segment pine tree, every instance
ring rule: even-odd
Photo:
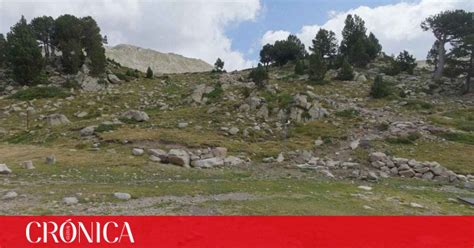
[[[404,50],[403,52],[399,52],[401,53],[397,56],[396,61],[401,71],[404,71],[410,74],[413,74],[413,71],[417,64],[415,61],[417,60],[414,57],[408,53],[408,51]]]
[[[387,96],[391,94],[391,90],[390,87],[387,82],[384,81],[381,75],[377,75],[371,88],[370,95],[374,98],[382,98]]]
[[[224,61],[223,61],[219,58],[218,58],[215,63],[214,66],[214,72],[222,72],[224,67]]]
[[[274,46],[270,44],[265,44],[267,45],[264,45],[260,52],[260,62],[266,67],[268,67],[269,64],[272,63],[275,56],[274,55]]]
[[[368,42],[367,51],[368,55],[371,60],[375,59],[381,52],[382,51],[382,47],[379,42],[379,41],[372,32],[371,32],[368,37]]]
[[[105,72],[106,63],[105,50],[103,47],[103,38],[100,33],[100,29],[97,24],[95,20],[91,17],[85,17],[80,19],[82,28],[82,37],[81,42],[87,54],[91,61],[91,75],[99,75]]]
[[[312,41],[312,47],[309,48],[313,53],[317,51],[319,51],[318,52],[322,58],[332,59],[336,56],[338,47],[337,42],[337,40],[333,31],[329,31],[324,29],[319,29],[319,30],[315,37]]]
[[[153,72],[151,68],[149,67],[148,66],[146,73],[146,78],[150,78],[149,79],[153,78]]]
[[[434,71],[438,70],[437,69],[438,63],[438,50],[437,50],[439,46],[438,41],[435,41],[428,53],[426,59],[427,64],[433,66],[434,66]]]
[[[70,15],[64,15],[59,17],[55,21],[55,26],[54,30],[53,43],[62,53],[61,61],[65,72],[71,74],[75,74],[78,72],[84,61],[83,47],[82,43],[83,33],[83,26],[81,22],[77,17]]]
[[[305,68],[304,63],[304,61],[302,60],[296,60],[295,64],[294,73],[297,75],[303,75],[304,73]]]
[[[32,29],[27,23],[26,19],[22,16],[19,22],[12,27],[10,32],[7,34],[6,53],[6,59],[8,64],[12,69],[15,80],[22,84],[33,84],[39,77],[42,71],[43,65],[43,59],[41,53],[41,49],[38,44]]]
[[[459,29],[463,27],[472,20],[472,14],[468,13],[463,10],[448,10],[435,15],[429,17],[424,20],[421,24],[421,28],[425,31],[431,30],[437,41],[438,46],[436,50],[438,51],[437,59],[437,63],[436,70],[434,73],[434,78],[439,79],[443,74],[444,67],[446,60],[446,52],[445,47],[446,43],[451,42],[454,38]]]
[[[6,41],[3,34],[0,33],[0,68],[1,66],[2,68],[6,61],[6,48],[7,46]]]
[[[313,54],[309,56],[309,73],[310,79],[315,81],[319,81],[323,80],[327,71],[327,66],[323,59],[317,50],[313,53]]]
[[[352,67],[346,58],[343,62],[339,72],[338,73],[336,79],[346,81],[353,80],[354,76],[353,68]]]
[[[268,74],[266,70],[260,62],[257,67],[250,72],[249,76],[250,80],[251,78],[258,88],[264,88],[265,84],[265,80],[269,79],[268,78]]]
[[[47,59],[50,55],[50,53],[54,52],[52,46],[52,40],[54,28],[54,22],[55,22],[53,18],[49,16],[44,16],[40,17],[37,17],[33,19],[32,18],[31,24],[30,24],[35,35],[37,40],[41,41],[43,48],[45,56]]]
[[[289,35],[286,40],[282,40],[276,41],[273,46],[272,53],[273,58],[272,59],[277,65],[282,66],[286,64],[290,61],[295,61],[295,60],[304,58],[306,56],[306,52],[304,44],[294,35]]]

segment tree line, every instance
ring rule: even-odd
[[[18,23],[12,26],[10,32],[5,36],[0,33],[0,66],[5,66],[11,70],[14,79],[19,83],[23,85],[30,85],[42,82],[44,78],[45,66],[50,65],[68,74],[76,74],[85,63],[89,64],[91,76],[99,76],[105,72],[106,62],[105,51],[103,44],[107,39],[100,34],[100,29],[95,20],[90,16],[80,18],[66,14],[55,19],[49,16],[36,17],[29,22],[22,16]],[[58,66],[54,61],[59,60]]]
[[[316,34],[308,53],[303,43],[294,35],[289,35],[287,39],[277,41],[273,44],[265,44],[260,51],[260,63],[251,75],[261,75],[256,78],[265,78],[263,67],[267,68],[271,65],[282,66],[291,61],[295,62],[295,74],[303,74],[306,70],[312,80],[322,80],[328,69],[339,69],[337,78],[341,80],[353,80],[352,67],[364,67],[382,53],[382,47],[373,32],[368,34],[364,20],[358,16],[349,14],[346,18],[342,32],[342,41],[338,43],[335,32],[321,28]],[[474,71],[473,66],[474,32],[473,13],[462,10],[450,10],[428,17],[420,26],[425,31],[432,31],[436,39],[432,49],[428,53],[427,62],[435,66],[433,77],[436,81],[442,76],[455,77],[461,75],[466,75],[465,92],[471,91],[470,81]],[[407,51],[402,51],[397,57],[388,57],[390,64],[382,72],[388,75],[395,75],[401,72],[412,74],[416,65],[415,58]],[[450,50],[446,51],[445,46],[450,43]],[[305,60],[309,61],[309,65],[305,65]]]

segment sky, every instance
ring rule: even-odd
[[[80,16],[92,16],[99,24],[103,35],[107,35],[110,46],[124,43],[152,49],[162,52],[170,52],[201,59],[211,64],[219,57],[223,59],[227,70],[241,69],[255,66],[258,62],[260,49],[264,44],[285,38],[290,34],[296,34],[308,48],[320,27],[335,31],[339,42],[346,14],[356,14],[364,18],[368,31],[376,35],[387,54],[397,54],[403,50],[407,50],[420,60],[425,58],[434,41],[433,35],[429,32],[423,32],[419,24],[427,17],[445,10],[454,9],[474,10],[474,0],[343,0],[123,0],[0,0],[0,33],[7,33],[23,14],[29,20],[37,16],[46,15],[56,17],[65,13]]]

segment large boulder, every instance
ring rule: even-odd
[[[94,134],[96,127],[97,126],[88,126],[90,127],[86,127],[80,130],[80,135],[83,136],[90,136]]]
[[[167,163],[168,161],[168,153],[166,151],[159,149],[149,149],[148,152],[149,155],[155,157],[155,158],[159,158],[160,162]]]
[[[205,84],[198,84],[200,85],[196,85],[191,96],[191,98],[194,102],[199,103],[205,103],[207,99],[204,96],[204,94],[207,94],[213,91],[214,89],[214,88],[210,86],[206,86]]]
[[[136,110],[131,110],[124,112],[122,115],[122,117],[129,120],[133,120],[139,122],[147,121],[149,120],[149,116],[145,112]]]
[[[45,118],[48,125],[52,127],[53,126],[57,126],[66,124],[70,123],[70,122],[66,116],[62,114],[53,114],[46,116],[46,118]]]
[[[201,168],[210,168],[224,165],[224,158],[214,157],[212,158],[204,159],[192,161],[191,165],[194,167]]]
[[[0,174],[5,174],[3,175],[7,174],[11,174],[12,172],[7,166],[6,164],[0,164]]]
[[[190,167],[190,156],[187,151],[180,149],[171,149],[168,154],[168,158],[167,158],[169,163],[185,167]]]
[[[229,156],[224,159],[224,165],[227,166],[235,166],[240,165],[245,163],[244,160],[241,159],[237,157],[233,156]]]
[[[122,81],[114,74],[108,74],[107,77],[108,81],[113,84],[118,84]]]

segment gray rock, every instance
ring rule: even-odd
[[[387,155],[381,152],[375,152],[370,154],[369,158],[371,162],[379,161],[383,161],[387,160]]]
[[[237,157],[233,156],[229,156],[224,159],[224,165],[227,166],[236,166],[246,163],[243,160]]]
[[[353,141],[350,143],[350,147],[353,151],[354,150],[359,147],[359,142],[360,140],[358,139]]]
[[[0,174],[6,175],[7,174],[11,174],[12,172],[7,166],[6,164],[0,164]]]
[[[236,127],[233,127],[229,129],[228,132],[228,133],[232,135],[236,135],[239,131],[240,130]]]
[[[128,193],[117,192],[113,194],[115,198],[122,200],[129,200],[131,199],[131,195]]]
[[[152,156],[159,158],[161,162],[166,163],[168,162],[168,153],[166,151],[159,149],[149,149],[148,151],[148,155],[149,154]]]
[[[280,163],[284,161],[285,157],[284,159],[283,153],[279,153],[278,158],[277,156],[276,162]]]
[[[436,166],[432,168],[431,167],[431,171],[435,174],[433,175],[440,176],[441,176],[445,174],[445,168],[444,168],[441,166]]]
[[[178,128],[182,128],[180,129],[188,127],[188,123],[186,122],[181,122],[179,123],[178,124]]]
[[[224,165],[224,158],[214,157],[212,158],[204,159],[192,161],[191,164],[193,167],[202,168],[210,168]]]
[[[70,122],[66,116],[62,114],[52,114],[47,116],[46,117],[46,121],[48,125],[49,126],[54,127],[52,126],[57,126],[67,124],[71,123]]]
[[[87,127],[86,127],[80,130],[80,135],[83,136],[90,136],[94,134],[96,127],[97,126],[89,126]]]
[[[18,195],[17,193],[13,191],[11,191],[7,192],[3,197],[2,195],[2,200],[11,200],[19,196]]]
[[[51,156],[47,156],[46,159],[46,164],[50,165],[54,165],[56,162],[56,157],[53,155],[49,155]]]
[[[424,179],[428,180],[432,180],[434,178],[434,174],[431,172],[427,172],[423,174],[422,177]]]
[[[227,148],[223,147],[216,147],[211,150],[212,155],[215,157],[225,158],[227,155]]]
[[[67,205],[74,205],[79,203],[79,200],[75,197],[64,197],[63,199],[63,203]]]
[[[145,112],[136,110],[131,110],[124,112],[122,115],[122,117],[130,120],[134,120],[138,122],[148,121],[149,119],[149,117]]]
[[[162,161],[159,157],[152,155],[150,155],[149,158],[152,162],[162,162]]]
[[[168,154],[168,161],[169,163],[185,167],[190,167],[190,156],[187,151],[180,149],[171,149]]]
[[[144,150],[140,148],[133,148],[132,150],[132,154],[135,156],[140,156],[144,154]]]
[[[407,169],[409,170],[399,170],[399,174],[400,176],[410,178],[415,176],[415,172],[411,169]]]
[[[30,169],[35,169],[35,168],[32,161],[30,160],[31,161],[26,161],[22,162],[22,167],[25,169],[32,170]]]
[[[108,74],[107,77],[108,81],[113,84],[118,84],[122,81],[114,74]]]
[[[316,147],[320,146],[324,144],[324,140],[323,142],[320,138],[316,140],[315,141],[314,143]]]

